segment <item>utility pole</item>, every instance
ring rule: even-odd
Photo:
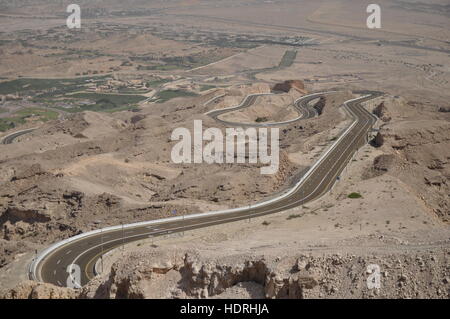
[[[122,247],[124,251],[124,226],[123,222],[121,223],[122,227]]]
[[[100,255],[101,261],[101,266],[102,272],[101,270],[102,274],[104,271],[103,256],[104,251],[103,246],[103,229],[101,229],[101,257]]]
[[[182,216],[183,226],[184,226],[185,212],[183,209]],[[184,231],[183,229],[182,235],[184,238]]]

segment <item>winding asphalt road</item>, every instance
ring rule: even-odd
[[[217,121],[225,125],[231,126],[252,127],[277,127],[277,126],[290,124],[296,122],[300,120],[312,118],[317,116],[317,111],[310,104],[310,102],[321,97],[326,94],[332,93],[335,91],[330,91],[328,92],[316,93],[307,95],[295,100],[293,104],[299,115],[298,117],[290,120],[280,122],[264,123],[239,123],[227,121],[220,119],[220,115],[241,109],[246,108],[254,104],[257,98],[263,95],[256,94],[248,95],[241,104],[235,107],[211,111],[206,113]],[[269,96],[275,94],[264,94],[264,96]]]
[[[95,264],[104,253],[127,243],[151,237],[155,237],[249,218],[266,215],[297,207],[320,197],[328,191],[358,148],[366,143],[367,134],[377,119],[362,107],[360,103],[383,95],[379,92],[364,91],[355,93],[365,95],[345,102],[344,106],[355,120],[352,124],[321,157],[296,184],[290,191],[277,198],[241,208],[224,211],[190,215],[129,225],[125,227],[115,227],[76,236],[71,239],[58,243],[42,252],[30,266],[29,275],[31,279],[39,280],[61,286],[66,286],[69,281],[73,280],[75,265],[79,266],[81,271],[79,282],[82,286],[95,276]],[[307,106],[311,96],[299,100],[297,104],[299,109],[303,106]],[[252,104],[256,98],[246,97],[241,106],[246,107]],[[314,116],[307,108],[302,110],[304,118]],[[224,112],[210,112],[216,117]],[[318,93],[315,99],[323,94]]]
[[[18,137],[22,135],[24,135],[31,132],[35,130],[35,128],[30,128],[32,129],[28,129],[16,132],[6,136],[2,139],[1,144],[10,144]]]

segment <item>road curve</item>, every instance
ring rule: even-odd
[[[35,130],[37,128],[29,128],[31,129],[27,129],[10,134],[2,138],[1,143],[2,144],[10,144],[18,137],[22,135],[24,135],[31,132]]]
[[[308,104],[312,101],[319,98],[324,95],[334,93],[337,91],[328,91],[326,92],[314,93],[303,96],[295,100],[293,104],[296,110],[299,114],[299,116],[293,119],[285,121],[278,122],[262,123],[240,123],[227,121],[220,119],[220,115],[230,112],[249,107],[255,103],[256,99],[260,96],[275,95],[275,93],[253,94],[246,96],[241,104],[237,106],[233,107],[210,111],[206,113],[217,121],[225,125],[231,126],[252,127],[273,127],[290,124],[302,120],[312,118],[317,116],[317,111],[311,106]]]
[[[94,269],[95,264],[102,254],[133,241],[225,223],[275,213],[299,206],[318,198],[327,192],[332,186],[357,149],[366,143],[366,136],[377,119],[361,106],[362,102],[375,98],[383,94],[379,92],[361,91],[356,93],[365,95],[345,102],[344,106],[354,119],[354,121],[296,184],[286,193],[276,198],[240,208],[214,212],[188,215],[120,226],[110,227],[78,235],[53,245],[42,252],[31,264],[29,270],[29,278],[54,284],[60,286],[66,286],[72,277],[68,273],[73,271],[77,264],[81,270],[79,281],[82,286],[95,276]],[[246,104],[244,99],[242,104]]]

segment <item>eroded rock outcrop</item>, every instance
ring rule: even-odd
[[[74,299],[78,297],[78,292],[72,289],[59,287],[49,284],[31,281],[24,281],[14,288],[4,293],[0,298],[1,299]]]
[[[374,114],[384,122],[388,122],[392,119],[391,118],[388,114],[388,112],[384,102],[381,102],[378,106],[374,108],[373,113]]]
[[[419,199],[425,203],[442,221],[450,221],[450,202],[447,195],[450,191],[450,184],[449,180],[450,172],[450,122],[442,120],[420,120],[416,121],[405,121],[387,124],[381,127],[372,144],[386,153],[375,158],[373,168],[377,174],[389,171],[389,173],[397,177],[411,187]],[[390,169],[395,164],[394,169]]]
[[[394,149],[400,150],[409,147],[419,146],[421,145],[433,143],[433,144],[444,143],[450,140],[450,123],[446,121],[432,120],[426,120],[428,121],[401,122],[394,125],[382,127],[378,135],[380,135],[381,145],[386,141],[388,145]]]
[[[378,132],[372,142],[375,147],[380,147],[382,146],[384,142],[384,137],[382,133]]]
[[[185,288],[184,293],[191,297],[204,298],[221,294],[227,289],[236,285],[242,282],[254,282],[260,285],[264,290],[266,298],[303,298],[303,289],[310,289],[317,285],[317,281],[312,277],[306,274],[296,274],[290,275],[279,273],[274,269],[271,268],[270,263],[262,258],[260,259],[247,260],[242,263],[234,265],[223,265],[211,263],[201,263],[192,255],[186,254],[183,267],[179,268],[182,275],[181,285]]]
[[[394,164],[395,158],[392,154],[382,154],[384,155],[380,155],[375,158],[373,163],[373,167],[376,171],[383,172],[387,172],[392,166]]]
[[[450,255],[450,251],[443,246],[439,249],[404,253],[350,254],[331,253],[310,255],[302,254],[275,256],[268,254],[258,256],[246,254],[231,255],[226,252],[213,252],[207,249],[201,250],[187,248],[159,247],[153,246],[124,254],[117,254],[109,272],[95,278],[80,290],[56,287],[52,285],[26,281],[3,294],[3,298],[220,298],[224,297],[241,298],[448,298],[448,285],[450,281],[447,270]],[[382,289],[370,289],[367,283],[370,273],[368,265],[379,265]]]
[[[275,84],[273,88],[273,91],[284,92],[288,92],[292,89],[294,89],[298,91],[303,94],[307,93],[304,84],[301,80],[287,80],[283,82]]]
[[[318,101],[314,104],[313,108],[317,111],[318,115],[320,115],[322,114],[326,104],[326,98],[325,96],[321,96]]]
[[[417,254],[372,255],[328,254],[322,256],[303,255],[277,256],[231,255],[214,253],[214,258],[208,250],[185,250],[165,247],[146,249],[139,252],[128,253],[113,264],[110,272],[103,277],[98,277],[83,288],[80,297],[85,298],[220,298],[224,296],[238,298],[371,298],[379,296],[390,298],[435,297],[445,298],[447,294],[443,289],[446,284],[445,272],[448,262],[448,254],[425,252]],[[380,265],[383,285],[383,290],[367,289],[367,279],[369,274],[367,266],[374,263]],[[415,278],[413,283],[407,278]]]
[[[40,164],[34,164],[29,167],[23,171],[19,172],[12,177],[11,180],[12,182],[24,179],[27,179],[36,176],[48,174],[48,173],[43,170]]]
[[[239,263],[227,264],[202,259],[196,251],[187,252],[183,257],[176,253],[171,255],[166,252],[159,252],[151,254],[153,258],[159,258],[155,261],[144,258],[136,263],[132,261],[127,265],[121,262],[113,264],[108,278],[101,282],[93,282],[84,288],[81,296],[85,298],[154,298],[162,285],[167,290],[164,297],[179,298],[206,298],[218,296],[238,284],[252,282],[263,291],[266,298],[303,298],[303,289],[313,289],[317,284],[317,280],[306,272],[297,272],[293,273],[277,271],[271,261],[267,261],[263,258],[249,258]],[[167,288],[167,282],[173,285]]]

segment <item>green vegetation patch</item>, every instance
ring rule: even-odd
[[[198,96],[195,93],[181,90],[166,90],[158,93],[158,96],[157,103],[163,103],[171,99],[179,97],[187,97]]]
[[[162,58],[161,60],[164,64],[155,64],[156,61],[153,61],[153,57],[133,57],[132,60],[136,62],[142,62],[138,66],[138,70],[159,70],[164,71],[180,69],[189,69],[198,67],[206,65],[223,59],[229,56],[227,55],[223,55],[223,52],[219,51],[214,51],[210,50],[206,52],[199,52],[191,55],[181,56],[171,56]]]
[[[297,51],[291,50],[287,50],[284,54],[279,64],[279,67],[288,67],[292,65],[295,60],[297,55]]]
[[[140,94],[144,94],[150,91],[146,89],[138,89],[122,87],[117,89],[117,92],[123,94],[133,94],[137,95]]]
[[[353,192],[349,194],[348,197],[349,198],[355,199],[363,197],[362,196],[361,194],[356,192]]]
[[[19,111],[14,114],[19,116],[18,117],[22,118],[35,117],[39,117],[40,120],[44,121],[53,120],[58,118],[58,113],[55,111],[45,109],[35,108],[27,108]]]
[[[135,104],[147,98],[145,96],[135,95],[103,94],[97,93],[76,93],[66,97],[70,97],[76,99],[81,99],[95,101],[95,104],[83,105],[77,108],[71,110],[67,109],[64,110],[71,112],[78,112],[87,110],[91,111],[112,112],[125,110],[134,107],[134,103]]]
[[[263,122],[267,122],[268,120],[268,118],[266,117],[257,117],[255,121],[256,122],[258,123]]]
[[[17,126],[25,123],[25,120],[21,118],[0,118],[0,131],[3,132],[16,127]]]
[[[182,68],[182,66],[173,64],[166,64],[162,65],[157,65],[147,66],[139,65],[137,69],[140,70],[150,70],[167,71],[176,70]]]
[[[200,91],[204,91],[209,90],[215,88],[216,88],[216,86],[210,85],[201,85],[200,87]]]
[[[55,111],[45,109],[37,108],[27,108],[19,111],[15,113],[13,117],[4,118],[0,118],[0,131],[6,131],[14,128],[25,123],[27,118],[34,117],[38,120],[43,122],[56,119],[58,118],[58,113]]]
[[[141,101],[145,99],[146,99],[146,97],[141,95],[127,95],[113,94],[91,93],[76,93],[69,96],[75,98],[94,100],[97,101],[107,100],[110,101],[115,104],[133,104]]]
[[[22,78],[10,81],[2,82],[0,84],[0,94],[10,94],[30,92],[39,92],[52,91],[50,92],[46,92],[47,95],[55,95],[59,93],[63,93],[72,92],[82,89],[84,89],[84,85],[87,83],[86,80],[94,78],[86,77],[81,78],[63,79],[44,79]],[[95,80],[101,80],[107,76],[101,77],[95,77]]]
[[[172,81],[168,79],[156,79],[154,80],[148,81],[147,84],[148,87],[154,88],[163,84]]]

